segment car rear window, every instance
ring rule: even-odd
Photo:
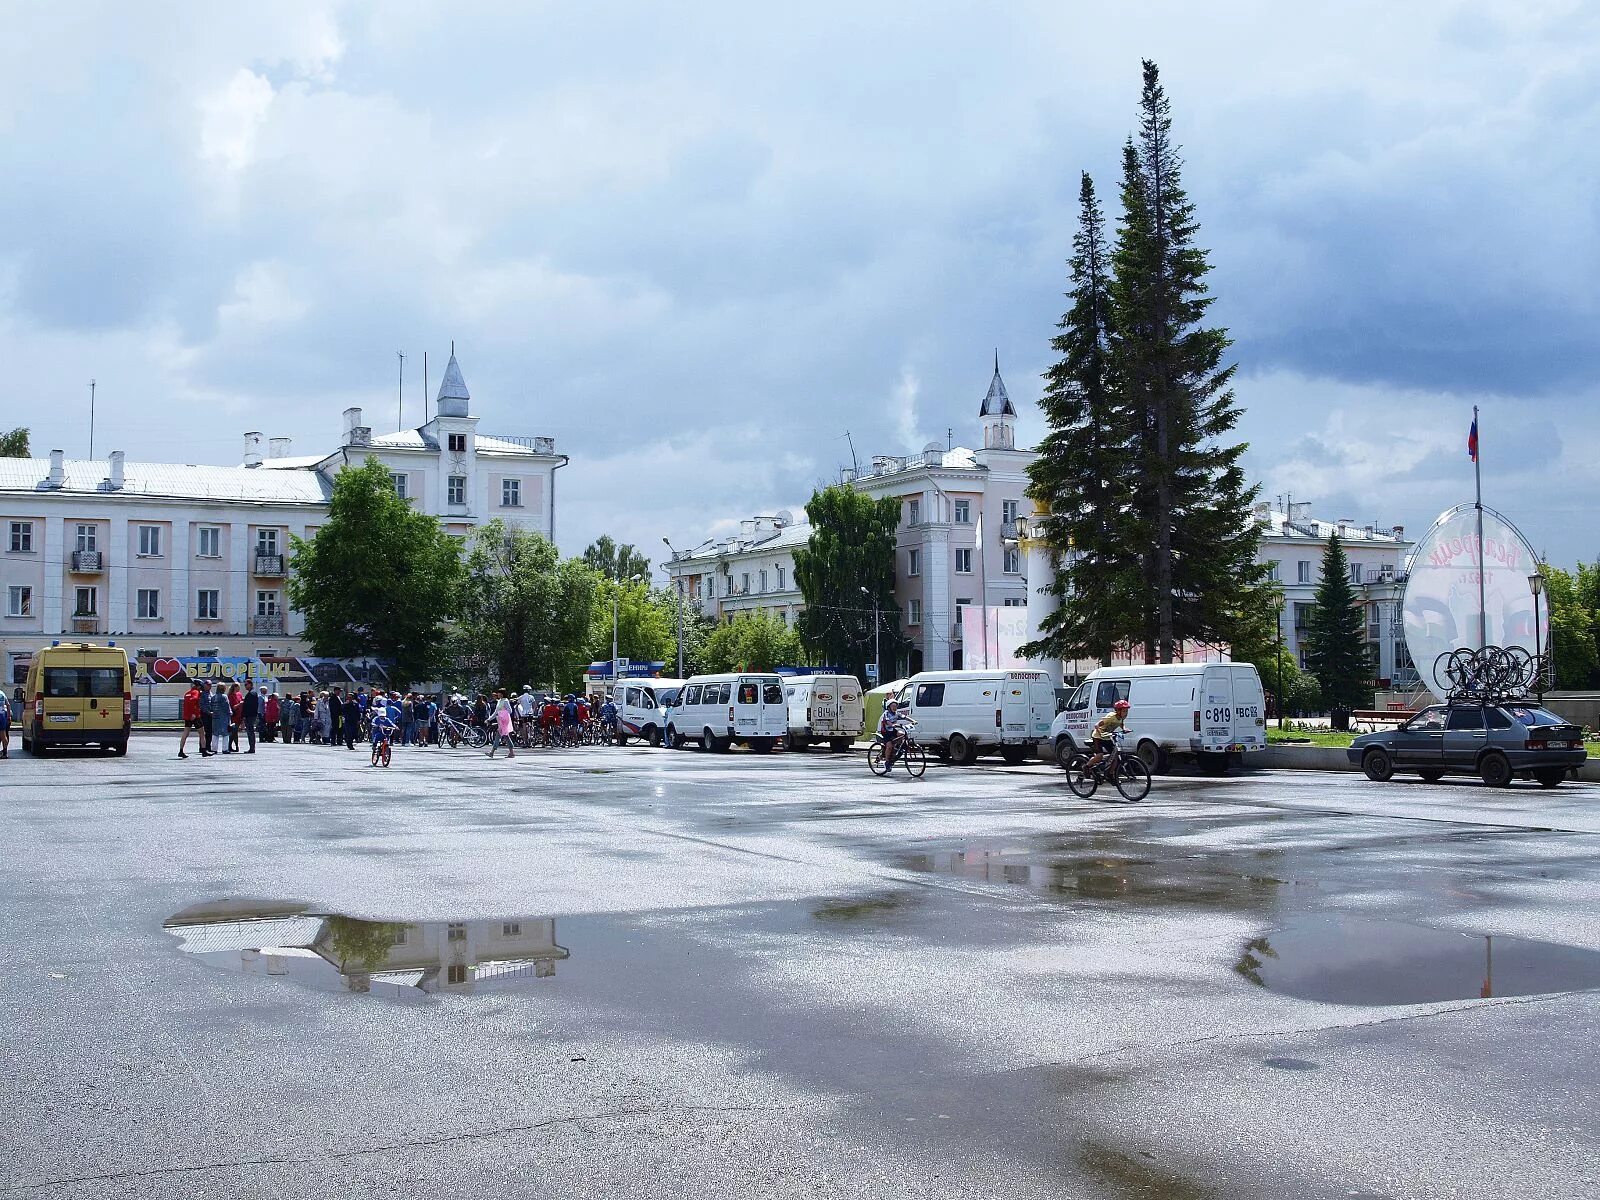
[[[781,704],[784,700],[784,691],[782,685],[777,682],[767,682],[763,687],[763,702],[769,704]]]
[[[1504,710],[1514,719],[1526,726],[1555,725],[1570,723],[1563,718],[1547,710],[1533,706],[1514,706]]]
[[[44,693],[49,698],[120,697],[124,694],[125,673],[117,668],[77,668],[47,667],[44,671]]]

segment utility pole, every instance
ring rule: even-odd
[[[88,457],[91,461],[94,456],[95,397],[96,387],[96,381],[92,378],[89,385],[91,396],[89,431],[89,448]]]
[[[397,433],[403,428],[403,366],[405,355],[397,350],[397,356],[399,363],[399,395],[397,419]]]
[[[1280,598],[1277,614],[1276,647],[1276,674],[1277,678],[1276,689],[1277,693],[1276,700],[1279,730],[1283,730],[1285,722],[1283,690],[1283,622],[1287,604]]]
[[[428,354],[425,349],[424,356],[424,424],[427,424],[429,417],[429,381]]]
[[[859,591],[870,596],[872,602],[873,622],[873,640],[874,658],[873,667],[877,678],[873,680],[874,685],[880,685],[884,682],[882,678],[879,611],[877,594],[862,586]]]

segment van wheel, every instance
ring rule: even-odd
[[[749,749],[754,753],[761,754],[766,754],[771,752],[774,744],[774,740],[769,738],[757,738],[751,740],[748,744]]]
[[[615,740],[617,746],[627,746],[628,736],[626,732],[619,722],[616,727]]]
[[[109,749],[114,756],[126,756],[128,747],[128,742],[125,738],[109,744]]]
[[[832,739],[829,744],[831,751],[835,753],[845,753],[850,750],[851,744],[849,740],[840,738],[842,739]]]
[[[1484,756],[1479,765],[1480,776],[1485,784],[1494,787],[1506,787],[1512,783],[1512,772],[1508,761],[1503,754],[1493,753]]]
[[[970,765],[976,762],[978,755],[976,746],[964,735],[957,733],[951,735],[948,742],[948,748],[949,758],[952,763],[959,765]]]
[[[1170,769],[1170,755],[1168,751],[1147,738],[1138,744],[1136,752],[1142,763],[1151,774],[1166,774]]]
[[[1062,734],[1056,740],[1054,746],[1054,755],[1056,764],[1064,770],[1073,752],[1073,746],[1072,739],[1066,734]]]
[[[787,745],[790,750],[795,751],[802,751],[807,749],[810,745],[810,741],[806,736],[791,734],[788,739]]]
[[[657,727],[652,724],[647,726],[644,732],[644,740],[648,746],[654,748],[659,746],[661,742],[661,734]]]
[[[1022,746],[1004,745],[999,752],[1005,765],[1014,766],[1022,764],[1026,756],[1026,748]]]
[[[1204,775],[1218,777],[1225,775],[1228,764],[1227,754],[1219,752],[1200,752],[1198,756],[1200,768]]]

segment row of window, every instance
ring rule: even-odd
[[[922,624],[923,608],[921,599],[908,599],[906,611],[906,622],[908,626]],[[961,597],[955,601],[955,621],[958,625],[962,621],[965,608],[974,603],[970,597]],[[1002,607],[1025,607],[1027,600],[1023,597],[1005,597],[1002,603]]]
[[[34,589],[28,585],[10,585],[7,590],[6,616],[14,618],[26,618],[34,615]],[[135,597],[135,618],[141,620],[158,620],[162,618],[162,592],[156,588],[138,588]],[[220,620],[220,589],[197,589],[194,617],[198,620]],[[75,587],[72,617],[93,617],[98,615],[99,588],[91,586]],[[279,590],[257,590],[256,595],[256,616],[273,616],[281,611]]]
[[[136,525],[134,531],[138,556],[143,557],[164,557],[164,525]],[[9,522],[9,550],[13,553],[33,553],[36,547],[35,522],[28,520],[14,520]],[[202,526],[197,527],[197,547],[195,552],[198,557],[221,558],[221,526]],[[75,550],[90,553],[99,551],[99,525],[80,523],[75,526]],[[280,551],[280,529],[257,529],[255,552],[259,555],[277,555]]]
[[[1321,565],[1312,560],[1299,560],[1297,564],[1297,582],[1301,584],[1317,583]],[[1358,562],[1349,562],[1348,569],[1350,582],[1361,585],[1365,580],[1365,565]],[[1279,564],[1276,560],[1268,562],[1268,577],[1270,581],[1280,582]],[[1377,567],[1374,578],[1384,573],[1393,571],[1393,564],[1382,564]]]
[[[728,595],[750,594],[752,590],[752,572],[742,572],[741,581],[738,591],[734,591],[731,575],[728,579]],[[776,591],[786,591],[787,577],[786,568],[780,565],[775,567]],[[766,569],[762,569],[754,574],[759,584],[758,594],[766,594],[769,589],[769,574]]]
[[[973,570],[973,548],[955,548],[954,553],[956,574],[970,574]],[[1020,552],[1015,548],[1005,548],[1003,555],[1002,571],[1008,574],[1020,574],[1021,570]],[[907,575],[914,577],[920,576],[922,572],[922,548],[914,547],[907,550]]]
[[[972,524],[971,500],[967,499],[954,499],[952,503],[953,522],[957,524]],[[912,497],[906,501],[906,524],[911,525],[920,524],[922,519],[921,497]],[[1019,500],[1002,500],[1002,522],[1013,522],[1018,519],[1020,504]]]
[[[468,478],[463,475],[449,475],[447,479],[447,504],[451,506],[464,506],[467,502],[467,492]],[[502,479],[501,507],[510,508],[522,507],[521,478]],[[403,499],[409,499],[409,475],[402,473],[391,473],[391,479],[396,495]]]

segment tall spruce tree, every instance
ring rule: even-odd
[[[1029,658],[1085,658],[1110,660],[1114,645],[1143,635],[1138,617],[1144,592],[1136,545],[1128,540],[1128,468],[1133,440],[1125,409],[1117,404],[1111,372],[1112,337],[1109,252],[1105,240],[1104,220],[1091,177],[1083,172],[1080,185],[1078,226],[1070,262],[1069,306],[1051,343],[1059,358],[1045,375],[1046,387],[1040,403],[1050,428],[1030,469],[1029,494],[1044,513],[1042,523],[1046,539],[1056,550],[1060,565],[1050,585],[1061,604],[1042,624],[1040,639],[1019,649]]]
[[[1308,672],[1318,681],[1325,701],[1331,707],[1355,708],[1370,700],[1373,686],[1373,669],[1364,634],[1364,618],[1349,577],[1349,564],[1337,534],[1331,536],[1323,558],[1322,573],[1305,637],[1305,655]]]
[[[1254,560],[1258,534],[1249,510],[1258,489],[1248,486],[1239,462],[1246,445],[1221,441],[1235,428],[1239,413],[1229,386],[1236,367],[1221,364],[1230,342],[1225,330],[1201,324],[1212,302],[1204,281],[1210,268],[1205,251],[1194,245],[1199,226],[1181,182],[1182,161],[1171,135],[1170,107],[1153,61],[1144,60],[1140,130],[1124,148],[1123,215],[1112,260],[1110,323],[1114,331],[1110,366],[1119,405],[1136,442],[1127,477],[1136,481],[1132,498],[1134,545],[1144,551],[1143,576],[1148,603],[1139,607],[1146,660],[1170,662],[1179,641],[1230,641],[1237,614],[1266,603],[1265,568]]]

